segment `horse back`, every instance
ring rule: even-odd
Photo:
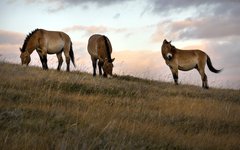
[[[184,59],[197,58],[201,57],[201,58],[206,56],[206,53],[202,51],[197,49],[191,50],[182,50],[178,49],[175,54],[176,55],[178,59]]]
[[[65,33],[60,31],[50,31],[42,29],[40,29],[39,32],[39,38],[41,42],[39,43],[41,47],[46,47],[48,53],[51,54],[57,53],[61,51],[65,46],[67,49],[69,48],[71,44],[71,40],[69,36]]]
[[[88,44],[87,50],[88,48],[88,52],[91,56],[92,57],[96,59],[100,58],[104,59],[107,58],[107,50],[109,50],[110,55],[112,52],[112,47],[110,42],[108,38],[103,36],[104,35],[97,34],[92,35],[89,39]],[[107,42],[107,46],[106,44]],[[105,41],[106,40],[108,41]]]
[[[193,50],[179,50],[179,49],[176,51],[175,58],[180,66],[183,66],[187,65],[191,66],[192,63],[192,66],[195,66],[195,64],[199,64],[200,63],[205,64],[205,63],[207,59],[207,55],[206,53],[202,51],[197,49]]]
[[[40,29],[40,33],[41,33],[43,37],[49,40],[53,40],[55,41],[62,40],[67,42],[71,41],[70,40],[69,34],[68,36],[66,33],[59,31],[50,31],[42,29]]]

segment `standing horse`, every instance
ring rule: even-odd
[[[102,75],[102,67],[104,72],[103,76],[106,77],[112,77],[113,64],[112,63],[115,59],[116,58],[111,59],[112,48],[111,44],[109,40],[106,36],[97,34],[95,34],[91,36],[88,41],[88,47],[87,45],[88,53],[90,54],[92,62],[93,70],[93,76],[96,76],[96,64],[98,59],[99,75]]]
[[[30,33],[26,38],[23,45],[20,49],[21,53],[20,57],[23,65],[27,65],[29,64],[31,60],[30,56],[35,49],[36,49],[41,61],[42,65],[42,67],[44,70],[48,69],[47,60],[47,54],[56,54],[58,59],[58,65],[57,70],[61,69],[62,62],[63,64],[62,52],[64,52],[66,60],[67,68],[66,70],[69,71],[70,65],[70,58],[75,67],[74,58],[74,54],[72,48],[72,43],[70,38],[66,33],[57,31],[49,31],[42,29],[36,29]]]
[[[170,67],[176,86],[178,83],[178,70],[187,71],[195,68],[196,69],[197,69],[201,76],[202,82],[202,87],[207,89],[209,88],[208,86],[207,77],[205,73],[205,68],[206,62],[210,71],[215,72],[213,73],[218,73],[222,70],[218,70],[214,68],[211,61],[209,56],[207,54],[200,50],[182,50],[178,49],[171,45],[171,41],[169,42],[166,40],[164,40],[162,46],[162,55],[165,60],[166,64]]]

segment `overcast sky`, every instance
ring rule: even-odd
[[[116,58],[114,65],[114,73],[118,74],[131,75],[157,80],[172,82],[172,76],[161,55],[161,47],[163,39],[172,40],[172,44],[181,49],[200,49],[206,52],[212,60],[214,67],[218,69],[224,68],[223,72],[216,74],[211,72],[206,68],[210,87],[231,88],[240,89],[240,16],[240,0],[139,0],[38,0],[2,0],[0,3],[0,60],[16,63],[20,63],[20,54],[19,47],[21,47],[27,34],[37,28],[52,30],[64,31],[71,37],[77,64],[76,70],[92,72],[91,61],[86,49],[88,38],[95,33],[105,34],[111,41],[113,48],[112,57]],[[179,73],[179,80],[181,84],[193,84],[201,86],[201,80],[199,75],[196,70]],[[49,62],[49,66],[53,68],[57,68],[57,59],[55,55],[53,56],[48,56]],[[42,66],[35,51],[32,55],[32,61],[30,65]],[[65,69],[65,64],[61,69]]]

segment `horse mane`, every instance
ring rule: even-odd
[[[176,47],[172,45],[171,44],[171,48],[174,52],[176,49]]]
[[[38,28],[34,30],[27,35],[24,41],[24,43],[21,49],[20,48],[21,52],[24,52],[26,49],[27,44],[32,35],[39,30]]]
[[[105,42],[107,55],[108,62],[111,63],[112,61],[110,52],[109,45],[107,41],[107,37],[104,35],[103,35]]]
[[[174,52],[176,51],[176,47],[172,45],[171,46],[171,51]]]

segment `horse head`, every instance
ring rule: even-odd
[[[116,58],[114,58],[109,61],[106,57],[103,62],[105,62],[103,64],[103,68],[104,74],[106,77],[111,78],[112,77],[112,73],[113,67],[114,67],[112,63],[115,59]]]
[[[30,63],[31,59],[30,55],[28,51],[24,51],[21,47],[20,49],[21,53],[20,56],[22,64],[23,65],[29,66],[27,65]]]
[[[173,50],[175,47],[171,45],[171,41],[168,42],[165,38],[162,45],[162,54],[165,60],[171,60],[172,59],[174,54],[174,50]]]
[[[22,64],[23,65],[29,66],[27,65],[29,64],[31,60],[30,55],[31,53],[35,48],[32,49],[32,51],[28,51],[30,50],[29,47],[34,46],[32,45],[37,45],[31,41],[33,41],[32,38],[34,34],[38,31],[39,31],[39,29],[35,29],[35,30],[28,34],[25,39],[23,45],[21,49],[20,47],[21,54],[20,56]],[[30,44],[31,46],[29,46]]]

